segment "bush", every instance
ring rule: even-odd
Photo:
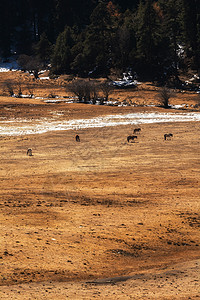
[[[30,56],[23,54],[21,55],[20,55],[18,59],[18,63],[24,71],[32,72],[34,75],[36,80],[39,76],[38,75],[39,70],[42,69],[43,65],[41,61],[38,57],[34,56]]]
[[[85,101],[83,102],[87,103],[91,101],[94,105],[96,103],[97,99],[100,99],[100,104],[103,104],[105,100],[106,101],[107,101],[110,93],[112,92],[113,88],[113,87],[108,80],[103,83],[98,83],[97,81],[93,80],[85,81],[87,80],[77,79],[79,80],[74,80],[70,83],[67,85],[66,89],[71,92],[78,97],[79,102]],[[102,97],[99,97],[99,93],[101,90]]]
[[[85,94],[85,82],[82,80],[75,80],[73,81],[69,84],[67,86],[67,90],[71,92],[76,96],[78,97],[79,102],[82,102],[83,99]]]
[[[67,90],[73,93],[74,95],[78,97],[79,102],[85,101],[83,102],[87,103],[90,102],[91,99],[95,105],[98,95],[98,85],[93,81],[88,81],[80,79],[78,79],[73,81],[67,85]]]
[[[169,99],[175,96],[175,95],[174,91],[173,91],[165,86],[161,88],[158,93],[158,98],[161,104],[164,108],[168,108],[170,107],[169,103]]]

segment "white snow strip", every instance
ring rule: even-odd
[[[42,74],[46,72],[48,70],[42,70],[38,72],[38,74]]]
[[[77,119],[65,121],[66,120],[59,120],[43,118],[35,120],[19,119],[11,119],[7,121],[0,119],[0,136],[15,136],[33,134],[39,134],[52,131],[67,130],[73,130],[89,128],[102,127],[110,126],[127,125],[132,125],[153,123],[172,122],[199,121],[200,121],[200,113],[180,113],[176,114],[170,113],[163,113],[154,112],[150,113],[135,113],[115,115],[111,115],[93,118],[87,119]],[[32,124],[29,123],[32,122]]]
[[[47,76],[45,77],[41,77],[38,79],[43,80],[47,80],[51,79]]]
[[[171,108],[178,109],[184,108],[186,105],[187,104],[180,104],[178,105],[170,105]]]
[[[44,100],[45,103],[55,103],[66,102],[66,99],[47,99],[49,100]]]

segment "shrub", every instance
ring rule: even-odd
[[[158,98],[161,104],[164,108],[168,108],[170,107],[169,104],[169,99],[175,96],[175,95],[174,91],[173,91],[165,86],[161,88],[158,93]]]
[[[92,81],[88,81],[80,79],[73,80],[73,81],[67,85],[67,90],[71,92],[78,97],[79,102],[80,102],[84,101],[85,103],[90,102],[91,98],[94,104],[95,103],[97,98],[97,93],[98,87],[96,83]]]
[[[85,94],[85,82],[82,80],[78,80],[80,79],[76,80],[75,80],[71,82],[71,83],[67,85],[67,90],[71,92],[76,96],[78,97],[79,102],[82,102],[83,99]]]
[[[18,63],[24,71],[32,72],[34,75],[35,79],[39,78],[38,73],[41,68],[42,70],[43,64],[39,58],[35,56],[30,56],[23,54],[21,55],[20,55],[18,59]]]

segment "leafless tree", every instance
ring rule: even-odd
[[[99,96],[98,93],[99,95],[99,84],[95,81],[90,81],[90,93],[93,104],[95,104]]]
[[[103,97],[101,97],[100,104],[103,104],[103,102],[108,100],[109,95],[113,89],[113,86],[109,84],[109,81],[99,84],[97,81],[93,80],[88,80],[90,81],[78,79],[80,80],[75,80],[68,84],[67,83],[66,89],[71,92],[78,97],[79,101],[80,102],[84,101],[86,103],[90,102],[91,100],[94,105],[96,102],[98,98],[99,100],[99,91],[101,91],[103,95]]]
[[[83,102],[82,101],[85,95],[85,84],[84,80],[78,79],[71,82],[71,83],[67,85],[66,89],[71,92],[76,96],[78,97],[79,102]]]
[[[169,99],[173,97],[175,97],[175,92],[167,87],[165,86],[161,88],[158,93],[158,98],[161,104],[164,108],[169,108]]]
[[[100,90],[102,91],[103,95],[105,101],[108,101],[109,96],[112,92],[114,88],[110,83],[110,81],[106,81],[101,84],[100,85]],[[103,104],[102,102],[101,104]]]
[[[42,70],[43,65],[41,61],[38,57],[34,56],[30,56],[23,54],[21,55],[20,55],[18,59],[18,63],[22,68],[25,72],[26,71],[32,72],[36,80],[37,79],[39,78],[38,73],[41,68]]]
[[[90,102],[91,98],[91,87],[92,85],[90,81],[84,81],[84,96],[83,98],[85,103],[86,103]]]
[[[97,98],[98,86],[96,83],[96,82],[90,80],[90,81],[83,80],[79,79],[73,81],[67,85],[66,89],[71,92],[78,97],[79,102],[85,101],[83,102],[87,103],[90,102],[92,99],[93,103],[95,103]]]

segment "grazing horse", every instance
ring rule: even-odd
[[[169,138],[173,137],[173,134],[171,133],[167,134],[164,134],[164,140],[168,140],[166,139]]]
[[[32,149],[30,147],[27,151],[27,155],[30,156],[32,156]]]
[[[76,142],[80,142],[80,138],[79,135],[76,135],[75,140],[76,138]]]
[[[136,132],[140,132],[141,130],[141,128],[135,128],[133,131],[134,135]]]
[[[137,139],[137,136],[133,136],[135,135],[132,136],[128,136],[127,139],[128,142],[131,140]]]

